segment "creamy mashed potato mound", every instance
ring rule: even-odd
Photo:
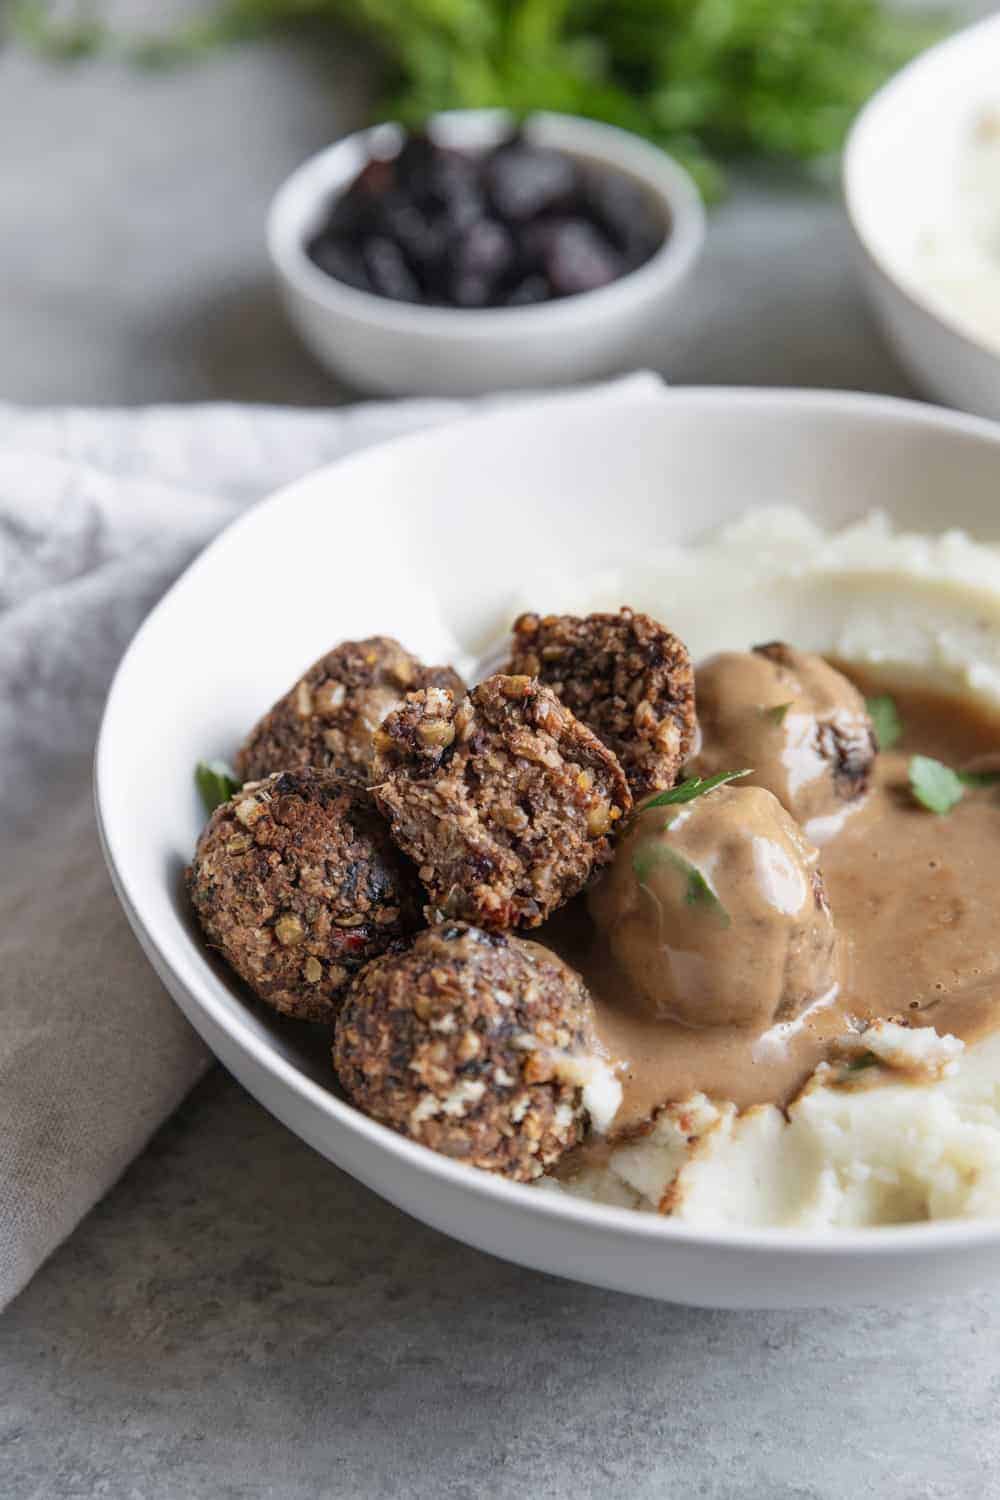
[[[731,1102],[695,1094],[664,1109],[648,1133],[616,1147],[565,1181],[542,1180],[541,1189],[672,1217],[703,1228],[776,1226],[830,1228],[1000,1214],[1000,1029],[969,1047],[950,1035],[879,1022],[844,1040],[841,1057],[819,1066],[786,1112],[769,1103],[739,1112]],[[1000,551],[953,530],[934,537],[895,531],[878,512],[831,534],[796,509],[779,507],[753,512],[698,546],[665,548],[636,567],[582,580],[562,575],[534,579],[521,607],[533,607],[541,597],[552,611],[615,609],[623,600],[666,621],[690,646],[694,659],[770,639],[792,640],[797,646],[1000,707]]]

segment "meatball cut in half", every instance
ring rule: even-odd
[[[520,1181],[535,1179],[580,1140],[590,1096],[606,1100],[612,1090],[611,1115],[620,1097],[620,1087],[605,1063],[594,1054],[590,998],[579,976],[541,945],[459,923],[446,923],[422,932],[405,948],[372,961],[354,983],[337,1023],[333,1062],[349,1100],[370,1117],[443,1154]]]
[[[877,742],[863,696],[851,682],[819,656],[776,642],[756,647],[752,652],[724,652],[703,663],[697,674],[698,710],[703,742],[693,769],[706,776],[735,765],[754,768],[749,782],[769,789],[817,842],[829,837],[867,792],[877,752]]]
[[[618,756],[635,797],[672,786],[695,741],[694,675],[687,648],[677,637],[649,616],[624,608],[617,614],[594,614],[586,617],[522,614],[514,624],[512,656],[506,671],[537,677]]]
[[[693,1027],[738,1026],[761,1032],[778,1022],[791,1020],[835,990],[837,959],[834,927],[818,865],[818,852],[770,791],[742,784],[721,786],[679,806],[650,805],[640,810],[619,846],[614,865],[589,893],[591,915],[645,1012],[654,1018],[672,1019]]]
[[[420,925],[420,892],[412,867],[397,850],[366,789],[331,772],[307,768],[246,785],[232,799],[215,810],[201,836],[187,878],[190,897],[206,937],[258,996],[285,1014],[312,1021],[332,1022],[351,977],[368,961]]]
[[[255,726],[236,756],[236,771],[245,780],[255,780],[277,771],[310,765],[334,770],[366,783],[370,777],[373,733],[384,718],[412,690],[433,686],[446,687],[458,694],[465,692],[464,683],[449,666],[426,667],[391,637],[375,637],[341,643],[317,661]]]
[[[530,677],[498,675],[488,678],[457,704],[447,690],[431,689],[411,694],[402,708],[389,715],[375,736],[374,797],[391,823],[396,840],[414,860],[430,897],[429,918],[459,917],[493,929],[537,925],[583,887],[594,870],[611,858],[610,832],[632,804],[625,776],[614,755],[546,688]]]

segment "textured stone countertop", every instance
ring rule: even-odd
[[[633,1500],[857,1500],[965,1500],[996,1493],[1000,1454],[1000,1300],[988,1294],[893,1312],[732,1314],[655,1305],[543,1277],[468,1250],[407,1219],[311,1152],[216,1070],[14,1305],[0,1326],[0,1494],[7,1500],[370,1497],[473,1500],[621,1495]],[[361,86],[350,68],[276,48],[235,53],[183,74],[145,77],[102,62],[64,73],[0,52],[0,398],[50,402],[184,400],[216,397],[323,403],[339,395],[287,332],[269,284],[260,228],[269,191],[297,160],[358,116]],[[662,367],[673,380],[846,386],[904,393],[908,386],[871,326],[852,274],[847,231],[835,199],[821,189],[761,178],[743,183],[712,219],[708,255]]]

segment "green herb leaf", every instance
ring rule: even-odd
[[[762,708],[762,713],[764,717],[774,724],[778,726],[782,725],[787,714],[792,706],[792,701],[781,704]]]
[[[227,801],[240,789],[242,784],[235,776],[230,766],[222,760],[215,760],[207,762],[202,761],[197,764],[195,772],[195,781],[207,813],[211,814],[216,807]]]
[[[866,703],[867,710],[872,722],[880,750],[888,750],[898,742],[903,732],[903,726],[894,700],[888,693],[867,698]]]
[[[989,787],[1000,783],[1000,770],[995,771],[973,772],[957,772],[958,778],[964,785],[973,788],[980,788]]]
[[[641,805],[638,811],[642,812],[659,807],[686,803],[724,784],[752,773],[752,768],[717,773],[709,778],[690,777],[672,788],[660,793]]]
[[[866,1051],[847,1063],[842,1070],[837,1081],[842,1082],[850,1082],[857,1073],[879,1066],[880,1061],[876,1054],[870,1051]]]
[[[645,886],[652,869],[659,864],[669,864],[685,877],[685,899],[688,905],[699,905],[711,908],[725,927],[730,926],[730,918],[726,909],[700,870],[675,850],[661,841],[650,839],[640,845],[633,857],[633,869],[640,884]]]
[[[909,784],[914,797],[924,807],[935,814],[946,814],[962,800],[965,790],[962,780],[956,772],[940,762],[929,757],[917,755],[911,758],[909,764]]]
[[[294,0],[205,0],[176,34],[131,37],[118,34],[110,19],[123,10],[107,0],[16,0],[17,32],[40,48],[63,57],[96,48],[161,63],[200,55],[210,48],[273,33],[324,35],[339,44],[346,30],[374,54],[394,94],[373,103],[374,118],[389,116],[413,125],[440,108],[504,106],[518,117],[538,107],[586,116],[647,136],[679,157],[695,175],[706,196],[718,196],[725,180],[718,159],[752,155],[818,159],[837,149],[857,109],[892,71],[945,31],[944,15],[905,15],[879,0],[688,0]]]

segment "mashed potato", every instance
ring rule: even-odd
[[[587,1167],[571,1180],[540,1186],[595,1201],[663,1213],[705,1228],[728,1226],[838,1227],[1000,1214],[1000,1031],[966,1050],[955,1038],[878,1023],[864,1034],[864,1061],[823,1063],[786,1113],[769,1104],[738,1112],[732,1103],[698,1094],[663,1111],[649,1135],[613,1150],[602,1165]],[[688,642],[695,657],[776,637],[858,664],[873,665],[1000,706],[1000,552],[954,531],[935,537],[898,533],[877,513],[832,535],[790,507],[754,512],[698,547],[669,549],[630,572],[614,571],[587,581],[561,576],[533,580],[525,609],[543,597],[551,610],[585,612],[629,603],[665,620]]]

